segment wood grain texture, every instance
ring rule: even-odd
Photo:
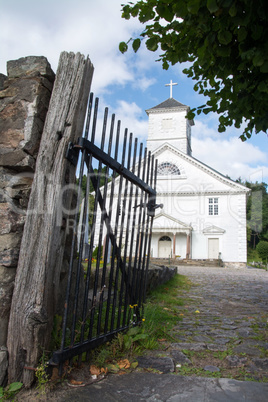
[[[61,268],[67,232],[65,228],[69,226],[63,224],[68,218],[68,211],[70,207],[73,193],[64,189],[75,182],[75,168],[64,158],[69,141],[75,141],[77,137],[82,135],[87,103],[93,72],[93,66],[89,59],[80,54],[63,52],[60,57],[56,78],[46,119],[38,156],[35,176],[32,188],[21,246],[11,310],[8,335],[9,365],[9,382],[22,381],[26,388],[30,386],[34,379],[34,371],[25,369],[25,366],[37,368],[42,350],[47,350],[50,340],[57,299]]]

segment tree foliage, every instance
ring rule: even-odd
[[[262,261],[267,263],[268,259],[268,242],[266,241],[260,241],[257,246],[256,248],[260,257],[262,260]]]
[[[247,228],[248,246],[254,249],[257,243],[261,240],[268,240],[268,203],[267,184],[262,182],[263,183],[253,183],[247,181],[244,183],[238,180],[242,184],[251,189],[251,193],[248,199],[247,204]]]
[[[162,63],[164,69],[168,69],[169,65],[185,62],[191,62],[191,66],[183,70],[186,75],[197,81],[194,87],[195,91],[209,97],[206,104],[190,111],[187,118],[193,118],[196,114],[214,112],[219,113],[219,132],[224,132],[227,126],[233,125],[239,129],[244,119],[247,125],[240,137],[243,141],[251,137],[253,132],[267,131],[268,126],[268,0],[142,0],[136,2],[123,5],[122,17],[128,20],[132,17],[136,17],[146,26],[139,37],[126,42],[121,42],[119,48],[122,53],[128,51],[128,43],[132,41],[132,48],[136,53],[144,39],[148,50],[155,52],[160,48],[162,52],[159,59]]]

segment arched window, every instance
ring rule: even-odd
[[[168,236],[163,236],[158,240],[161,241],[171,241],[171,238]]]
[[[175,175],[180,175],[180,171],[178,167],[174,164],[169,162],[163,162],[158,165],[157,172],[158,175],[170,175],[168,174]]]

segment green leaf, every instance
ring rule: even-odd
[[[262,66],[264,62],[263,55],[259,52],[257,52],[252,61],[254,66],[257,67],[258,67]]]
[[[137,335],[133,337],[133,342],[135,342],[141,339],[146,339],[148,336],[148,334],[137,334]]]
[[[136,5],[132,8],[131,13],[132,17],[134,17],[138,16],[139,11],[139,7]]]
[[[158,49],[158,43],[156,38],[154,37],[151,38],[146,41],[146,45],[147,49],[154,52],[155,51]]]
[[[187,4],[187,8],[189,13],[193,14],[197,14],[199,10],[200,6],[200,0],[189,0]]]
[[[232,33],[230,31],[224,30],[225,31],[220,31],[217,36],[220,43],[224,45],[225,45],[229,44],[232,40]]]
[[[252,39],[257,40],[258,40],[262,37],[263,33],[263,27],[259,24],[257,25],[255,25],[251,26],[251,31],[252,31],[251,35]]]
[[[226,127],[225,127],[221,125],[220,124],[218,128],[218,132],[220,132],[221,133],[226,131]]]
[[[134,369],[138,366],[138,362],[136,361],[131,363],[131,368]]]
[[[260,68],[260,72],[264,73],[268,73],[268,61],[267,61],[265,62],[264,62]]]
[[[132,336],[132,335],[136,335],[140,332],[140,328],[139,326],[135,326],[135,327],[130,328],[128,332],[127,331],[127,335]]]
[[[237,13],[237,11],[235,3],[233,3],[229,10],[229,14],[231,17],[235,17]]]
[[[264,93],[268,93],[268,84],[264,81],[263,81],[257,86],[259,87],[257,87],[259,91]]]
[[[173,12],[175,13],[177,17],[184,18],[188,13],[187,6],[186,2],[182,1],[178,1],[173,4],[172,5]]]
[[[169,65],[167,61],[165,59],[162,64],[162,68],[165,70],[168,70],[169,69]]]
[[[189,120],[193,120],[195,117],[195,113],[190,111],[190,112],[187,113],[187,119]]]
[[[169,22],[171,22],[172,21],[174,17],[174,13],[166,6],[160,3],[159,3],[156,8],[157,11],[160,17],[164,19]]]
[[[207,7],[210,12],[211,13],[215,13],[219,8],[219,7],[216,0],[207,0]]]
[[[132,47],[135,53],[137,52],[140,47],[141,43],[141,40],[138,38],[137,38],[133,41],[132,46]]]
[[[13,382],[15,383],[11,383],[8,388],[8,392],[15,392],[22,388],[23,384],[20,382]]]
[[[123,55],[128,49],[128,45],[124,42],[120,42],[119,46],[119,50]]]
[[[151,7],[149,6],[145,6],[140,9],[139,20],[140,22],[144,23],[148,21],[153,19],[155,15],[155,13]]]
[[[218,55],[222,57],[229,57],[231,53],[231,48],[226,46],[220,46],[216,49],[217,55]]]
[[[109,364],[105,367],[107,367],[108,371],[112,373],[116,373],[120,371],[120,369],[118,365],[110,364]]]
[[[238,41],[240,42],[244,41],[247,36],[247,31],[244,27],[240,27],[238,31]]]
[[[127,20],[129,20],[131,16],[130,13],[130,7],[129,5],[125,5],[122,10],[123,11],[121,17]]]

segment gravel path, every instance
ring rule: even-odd
[[[170,354],[177,364],[182,366],[182,374],[199,374],[204,370],[216,376],[229,376],[239,379],[251,379],[261,381],[268,381],[268,271],[250,268],[240,269],[213,268],[184,266],[178,266],[178,273],[185,275],[192,281],[193,285],[189,291],[181,291],[179,296],[186,300],[186,305],[179,308],[183,317],[183,321],[178,323],[172,334],[175,341],[171,346]]]

